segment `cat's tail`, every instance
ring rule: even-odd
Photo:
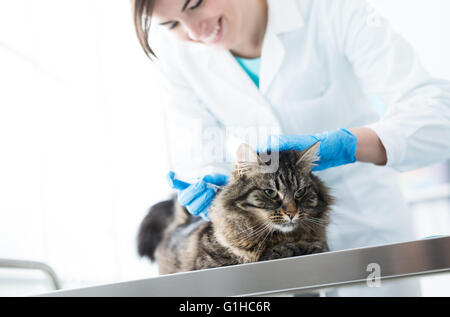
[[[187,212],[176,202],[176,198],[174,198],[169,200],[163,201],[156,204],[150,208],[148,213],[143,220],[139,228],[137,240],[138,253],[141,257],[148,256],[153,262],[155,259],[155,250],[162,241],[166,233],[170,228],[186,221],[189,217]]]

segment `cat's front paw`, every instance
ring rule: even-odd
[[[268,248],[264,251],[259,260],[261,261],[268,260],[278,259],[282,258],[295,256],[303,254],[304,250],[299,244],[289,242],[291,243],[285,243],[276,245]]]
[[[284,243],[273,246],[266,249],[260,257],[260,261],[277,259],[296,256],[325,252],[329,251],[328,246],[326,242],[305,242],[292,242]]]
[[[312,242],[306,247],[305,254],[312,254],[317,253],[328,252],[329,250],[328,246],[326,242]]]

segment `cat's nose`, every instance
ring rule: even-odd
[[[284,210],[285,214],[290,218],[291,221],[294,218],[297,212],[297,210],[296,205],[292,202],[289,202],[284,206]]]
[[[286,211],[286,213],[290,219],[291,220],[295,217],[296,213],[296,211]]]

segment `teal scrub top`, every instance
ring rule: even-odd
[[[259,88],[259,83],[260,63],[261,58],[250,59],[235,57],[235,58],[239,64],[241,66],[258,88]]]

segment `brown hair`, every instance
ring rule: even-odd
[[[133,12],[133,16],[136,33],[140,44],[146,54],[151,60],[156,57],[155,53],[151,48],[148,41],[149,31],[150,31],[151,17],[154,5],[154,0],[132,0]]]

